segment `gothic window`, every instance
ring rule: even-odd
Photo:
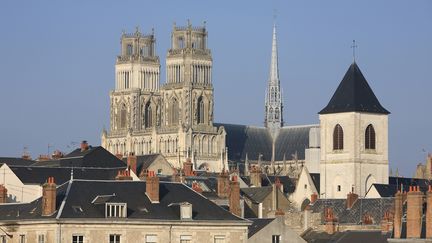
[[[182,48],[186,47],[184,45],[184,38],[183,37],[179,37],[178,40],[178,48],[182,49]]]
[[[177,101],[174,97],[171,101],[170,110],[170,124],[173,125],[174,125],[178,124],[179,116],[179,106]]]
[[[269,115],[271,121],[273,118],[273,108],[270,108],[269,111]]]
[[[205,122],[204,119],[204,103],[202,95],[201,97],[199,97],[197,104],[197,123],[199,124],[203,124]]]
[[[120,128],[126,128],[127,120],[127,111],[126,106],[127,105],[123,104],[120,111]]]
[[[132,44],[128,44],[127,47],[127,55],[132,55]]]
[[[374,128],[372,124],[371,124],[367,126],[365,133],[365,149],[375,149],[376,147],[376,136]]]
[[[279,108],[276,108],[275,111],[275,119],[279,119]]]
[[[153,123],[152,110],[150,101],[146,104],[145,109],[144,116],[144,120],[145,128],[148,128],[153,126]]]
[[[342,127],[338,124],[337,124],[334,129],[333,136],[333,149],[336,150],[343,150],[343,142],[344,144],[343,137],[343,131]]]

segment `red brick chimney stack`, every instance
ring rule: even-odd
[[[253,166],[251,171],[250,172],[250,181],[251,185],[257,187],[261,187],[261,169],[259,167]]]
[[[381,231],[383,234],[387,234],[388,232],[392,231],[392,223],[393,219],[392,218],[392,214],[388,211],[384,213],[384,216],[382,220],[381,221]]]
[[[313,193],[312,195],[311,193],[311,197],[310,204],[314,204],[317,200],[318,198],[318,194],[317,193]]]
[[[86,140],[83,140],[80,145],[81,152],[87,151],[89,148],[89,146]]]
[[[325,211],[325,220],[326,224],[325,227],[325,231],[329,234],[334,234],[336,231],[336,224],[337,220],[333,213],[333,212],[332,208],[326,208]]]
[[[419,186],[410,186],[410,189],[407,195],[407,238],[420,238],[421,234],[421,225],[422,209],[423,197],[423,193],[420,191]]]
[[[400,238],[401,236],[402,221],[403,205],[403,196],[401,192],[402,191],[397,191],[397,193],[395,195],[395,206],[394,225],[394,238]]]
[[[230,180],[230,185],[229,204],[229,208],[231,213],[239,217],[241,217],[240,198],[240,188],[239,183],[237,179],[237,176],[233,176],[231,182]]]
[[[222,198],[226,198],[228,197],[229,185],[229,176],[226,170],[224,168],[217,178],[217,191],[218,197]]]
[[[128,170],[119,170],[117,176],[114,178],[117,180],[133,180],[132,176],[130,176],[130,171]]]
[[[426,214],[426,238],[432,238],[432,186],[430,185],[429,184],[428,190],[426,194],[426,201],[427,205]]]
[[[192,176],[194,175],[193,170],[193,165],[190,159],[188,158],[186,162],[183,163],[183,171],[185,176]]]
[[[148,171],[148,174],[146,178],[146,194],[149,198],[152,203],[159,203],[159,178],[155,175],[154,171]]]
[[[6,187],[2,184],[0,184],[0,204],[5,203],[7,203],[7,191]]]
[[[127,159],[127,164],[129,169],[133,171],[135,174],[136,176],[137,172],[137,157],[133,154],[135,153],[129,153],[129,155]]]
[[[49,216],[53,214],[56,210],[56,187],[57,185],[55,184],[54,177],[48,177],[47,181],[42,187],[43,192],[42,201],[42,216]]]
[[[346,205],[347,209],[351,209],[354,204],[357,200],[358,199],[358,195],[354,193],[349,192],[351,193],[347,194],[347,198]]]

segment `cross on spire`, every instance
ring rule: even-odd
[[[356,42],[357,41],[353,40],[351,48],[353,49],[353,60],[355,63],[356,59],[356,55],[355,51],[358,46],[357,47]]]

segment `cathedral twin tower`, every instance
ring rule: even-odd
[[[220,171],[223,167],[228,168],[225,145],[225,129],[213,126],[213,110],[212,59],[211,51],[207,48],[207,32],[205,26],[193,27],[189,22],[187,27],[174,26],[171,36],[171,48],[167,51],[166,64],[166,82],[160,87],[160,61],[155,52],[155,39],[154,34],[144,35],[138,29],[132,34],[123,33],[121,37],[121,53],[117,58],[115,68],[115,88],[110,94],[110,133],[104,131],[102,137],[102,145],[114,154],[126,155],[130,153],[141,155],[159,153],[164,155],[168,161],[176,167],[180,167],[187,158],[191,158],[195,166],[213,171]]]

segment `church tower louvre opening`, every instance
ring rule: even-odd
[[[114,154],[120,154],[124,156],[133,152],[136,156],[158,153],[162,154],[173,166],[179,168],[186,159],[191,158],[195,169],[205,169],[218,172],[227,167],[225,143],[225,132],[223,127],[219,128],[213,126],[213,112],[212,57],[211,52],[207,45],[207,30],[204,22],[204,26],[194,26],[188,21],[187,26],[178,26],[174,23],[171,35],[171,45],[167,52],[165,82],[161,85],[160,62],[155,50],[156,41],[153,29],[151,34],[142,34],[137,27],[135,33],[123,33],[121,37],[121,45],[120,54],[117,58],[115,68],[115,88],[110,93],[110,129],[102,133],[102,146]]]

